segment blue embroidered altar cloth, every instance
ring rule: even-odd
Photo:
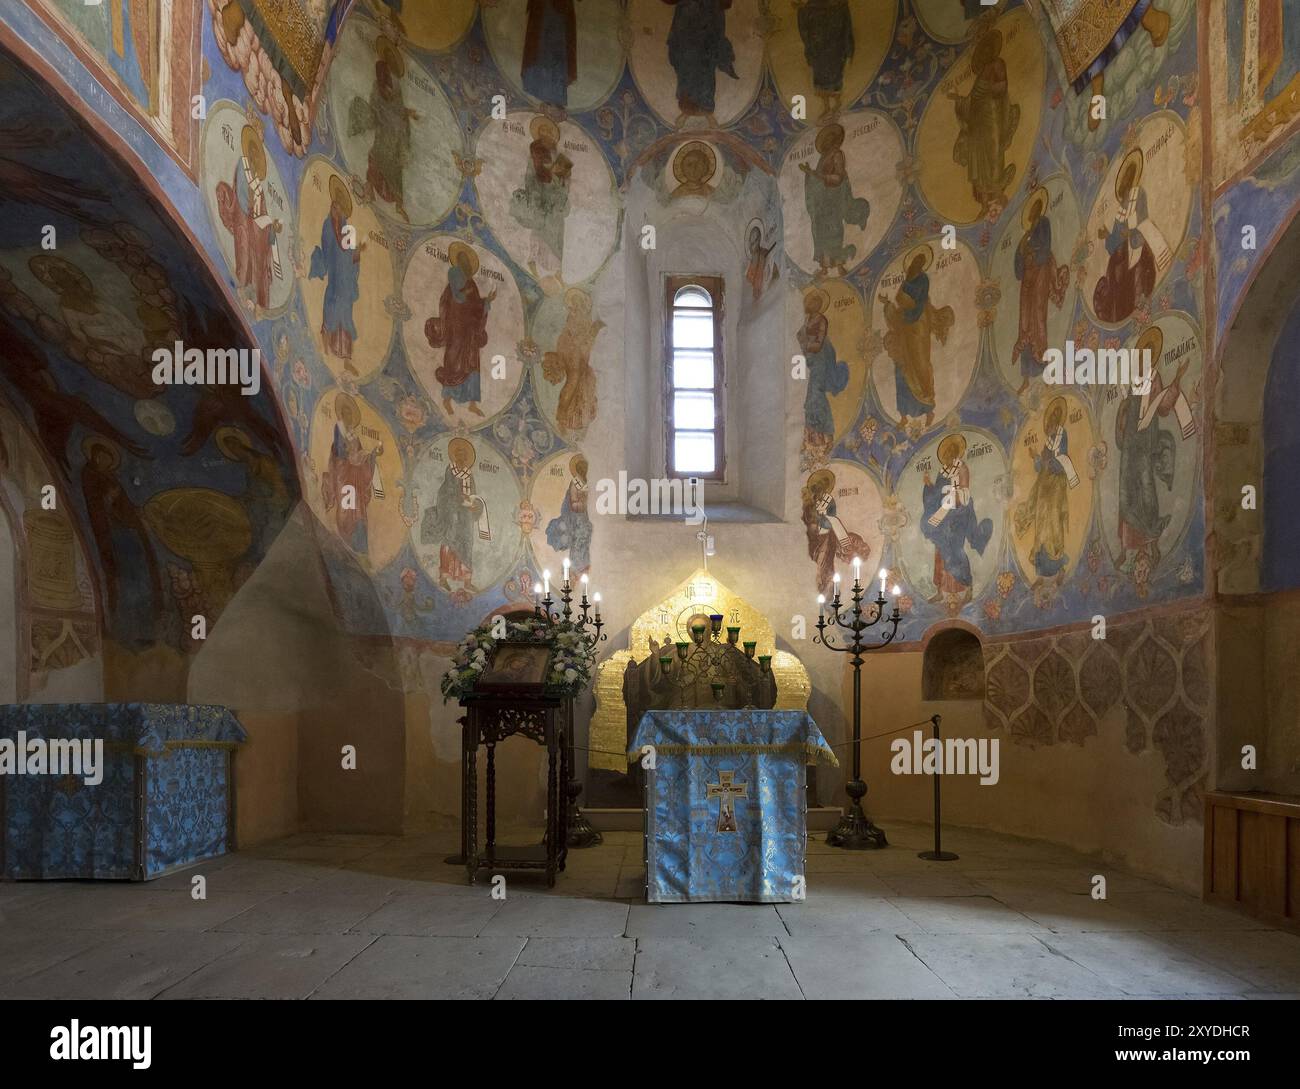
[[[839,763],[810,715],[799,710],[654,710],[643,715],[627,754],[629,762],[643,762],[643,746],[654,746],[654,769],[646,769],[646,832],[647,898],[649,902],[787,902],[802,898],[806,831],[806,764],[820,761],[834,765]]]
[[[230,837],[232,815],[231,750],[247,736],[235,716],[225,707],[134,703],[130,704],[36,704],[0,706],[0,739],[16,744],[68,739],[103,740],[102,781],[92,786],[76,775],[0,774],[0,813],[3,817],[2,872],[6,878],[94,878],[147,879],[179,866],[226,853]]]

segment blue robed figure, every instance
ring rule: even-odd
[[[720,70],[733,79],[740,79],[735,70],[735,52],[733,44],[726,36],[726,11],[731,8],[733,0],[663,0],[675,8],[667,41],[669,62],[677,76],[677,97],[682,116],[706,115],[711,117],[715,109],[716,73]]]
[[[932,482],[927,472],[922,490],[923,514],[920,528],[923,534],[935,547],[934,578],[936,593],[930,601],[936,601],[944,594],[970,594],[973,578],[967,545],[982,556],[993,533],[993,520],[978,518],[970,491],[970,470],[962,459],[965,449],[964,436],[954,436],[940,444],[939,459],[945,466],[937,480]],[[951,446],[955,437],[957,446]]]
[[[827,300],[821,291],[813,291],[805,297],[805,323],[798,333],[798,340],[807,363],[807,386],[804,405],[805,421],[805,442],[810,445],[828,444],[834,434],[834,422],[829,397],[840,393],[847,387],[850,375],[848,363],[838,359],[835,347],[829,336],[829,324],[824,312]]]
[[[587,491],[585,482],[575,479],[566,490],[560,514],[546,525],[546,536],[548,545],[557,552],[567,552],[575,574],[580,575],[590,568],[590,546],[593,532],[591,520],[587,512]]]
[[[348,224],[351,200],[341,185],[335,186],[336,178],[331,181],[332,202],[329,214],[322,223],[320,244],[311,253],[309,279],[324,279],[326,283],[320,332],[327,350],[336,357],[350,361],[357,333],[353,316],[354,305],[359,297],[360,257],[361,247],[346,248],[343,244],[343,233]]]

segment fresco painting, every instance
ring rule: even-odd
[[[475,150],[479,165],[474,187],[488,224],[513,260],[534,278],[555,277],[574,285],[596,274],[617,244],[620,210],[613,176],[596,142],[572,122],[558,123],[543,114],[514,113],[483,128]]]
[[[457,604],[467,604],[485,588],[502,580],[518,559],[523,534],[513,519],[522,498],[519,485],[505,458],[481,436],[444,436],[435,441],[418,460],[412,474],[412,490],[419,514],[409,533],[416,557],[431,581]]]
[[[1126,345],[1151,352],[1154,370],[1150,390],[1142,394],[1106,389],[1099,412],[1101,439],[1107,450],[1101,493],[1100,520],[1103,542],[1118,571],[1132,583],[1139,598],[1147,598],[1153,579],[1167,567],[1187,529],[1198,501],[1192,494],[1201,474],[1201,386],[1203,355],[1200,333],[1187,315],[1173,312],[1160,315]]]
[[[986,4],[981,0],[912,0],[912,7],[918,20],[929,35],[942,42],[955,44],[964,42],[982,26],[981,20],[986,23],[1008,7],[1006,0],[999,0],[995,3]]]
[[[793,353],[802,356],[806,370],[806,390],[803,402],[804,424],[800,463],[805,471],[825,465],[834,446],[857,419],[866,387],[867,369],[865,358],[866,332],[861,299],[849,284],[838,280],[825,280],[790,294],[788,324],[796,330]]]
[[[1010,483],[1005,454],[994,436],[975,427],[948,430],[919,447],[900,474],[895,489],[904,516],[894,530],[897,557],[909,593],[952,616],[982,592],[997,571],[1002,551],[1006,503]]]
[[[902,429],[923,430],[943,419],[958,404],[970,380],[979,355],[982,334],[971,305],[982,277],[976,257],[964,243],[945,251],[939,238],[917,244],[890,262],[877,283],[870,301],[873,385],[881,408]]]
[[[1043,398],[1016,438],[1011,463],[1014,488],[1009,507],[1015,556],[1028,585],[1037,598],[1058,592],[1080,559],[1090,526],[1094,497],[1093,469],[1096,440],[1089,408],[1079,397],[1047,388]]]
[[[334,127],[344,160],[366,202],[404,224],[431,225],[441,220],[453,207],[461,188],[464,137],[445,94],[434,77],[373,23],[352,17],[342,33],[329,87]]]
[[[776,27],[768,39],[768,61],[784,102],[791,102],[796,94],[804,96],[807,122],[820,123],[858,99],[878,73],[892,37],[898,6],[889,0],[776,0],[769,13]]]
[[[763,77],[764,45],[758,0],[628,0],[627,19],[631,30],[630,67],[649,108],[676,129],[691,124],[715,129],[735,121],[753,101]]]
[[[439,52],[448,50],[464,38],[474,21],[478,6],[476,0],[441,0],[436,4],[421,3],[417,0],[371,0],[375,11],[381,20],[389,20],[397,32],[418,48]]]
[[[980,33],[940,83],[940,93],[931,97],[916,134],[920,187],[932,209],[951,222],[969,224],[981,219],[997,220],[1013,198],[1028,166],[1040,124],[1045,67],[1042,43],[1032,19],[1024,9],[1016,9],[981,27]]]
[[[1072,266],[1082,227],[1080,212],[1067,177],[1055,174],[1027,194],[1009,218],[991,254],[991,276],[999,285],[1000,299],[990,330],[992,355],[1000,373],[1020,397],[1026,394],[1034,382],[1042,377],[1046,349],[1062,347],[1070,331],[1077,303],[1078,287]]]
[[[318,351],[334,376],[364,383],[383,365],[389,350],[393,324],[388,302],[394,291],[392,242],[377,215],[350,190],[346,180],[324,159],[313,160],[304,175],[298,202],[298,230],[295,268],[301,288],[307,323],[315,336]]]
[[[287,304],[293,287],[292,267],[289,260],[287,226],[292,227],[293,218],[285,185],[274,157],[268,154],[259,118],[251,118],[232,103],[220,103],[210,110],[203,132],[202,178],[209,211],[238,294],[249,308],[260,312],[279,311]]]
[[[1090,311],[1101,324],[1123,325],[1148,301],[1172,270],[1187,229],[1195,177],[1199,176],[1199,164],[1189,165],[1184,125],[1177,115],[1167,111],[1150,116],[1136,126],[1107,169],[1086,227],[1089,249],[1084,268],[1083,294]]]
[[[519,290],[507,266],[489,251],[452,236],[435,235],[421,242],[412,254],[403,279],[402,296],[409,316],[402,329],[409,367],[447,423],[470,428],[481,426],[511,401],[523,375],[518,349],[524,338],[524,314]]]
[[[539,570],[549,570],[554,574],[561,571],[564,558],[570,561],[572,578],[578,579],[590,570],[593,533],[592,501],[586,456],[571,450],[562,450],[539,467],[530,487],[528,500],[535,523],[526,536]]]
[[[869,110],[842,115],[838,120],[798,137],[785,157],[779,182],[786,233],[786,251],[792,261],[806,273],[843,276],[861,264],[892,225],[902,198],[902,186],[894,166],[903,156],[903,139],[896,125],[884,114]]]
[[[813,566],[813,578],[817,592],[830,600],[834,592],[834,571],[846,569],[855,557],[861,559],[864,571],[873,571],[883,559],[884,534],[882,529],[883,501],[879,483],[864,467],[854,462],[833,460],[803,478],[800,494],[800,517],[806,539],[807,555]]]
[[[622,29],[624,14],[618,0],[502,0],[483,9],[483,28],[496,67],[511,87],[540,104],[571,112],[588,111],[608,98],[623,72]]]

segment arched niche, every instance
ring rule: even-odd
[[[985,695],[985,670],[982,644],[977,633],[962,627],[951,627],[939,631],[927,640],[923,653],[922,684],[922,699],[927,701],[982,700]]]

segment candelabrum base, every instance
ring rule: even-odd
[[[825,842],[829,845],[848,850],[866,850],[879,849],[889,846],[884,831],[877,827],[865,814],[856,801],[833,830],[828,833]]]
[[[960,857],[955,853],[944,851],[937,851],[930,850],[917,853],[917,857],[925,860],[936,861],[949,861],[956,860]]]
[[[603,844],[603,838],[600,832],[593,827],[585,816],[575,807],[571,814],[566,840],[567,846],[571,848],[585,848],[597,846]]]

